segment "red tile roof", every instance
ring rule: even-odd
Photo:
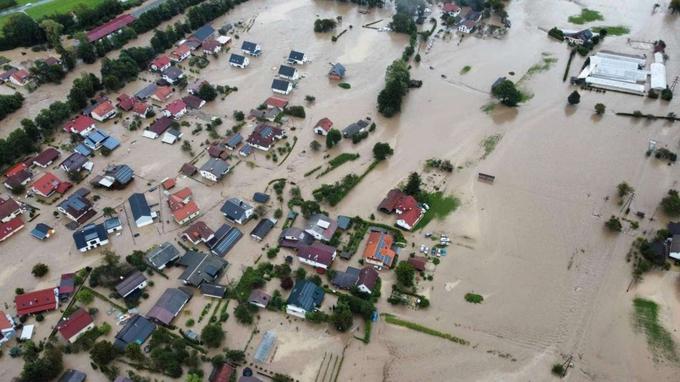
[[[193,194],[190,188],[186,187],[172,194],[172,196],[176,198],[178,200],[184,200],[191,197]]]
[[[113,104],[111,101],[107,100],[107,101],[102,102],[95,107],[92,111],[91,113],[94,114],[98,115],[102,117],[111,112],[114,108]]]
[[[112,33],[117,31],[125,27],[135,21],[135,17],[129,14],[123,14],[106,23],[103,24],[87,32],[87,38],[89,42],[93,42],[107,36]]]
[[[183,56],[190,52],[191,50],[187,45],[183,44],[173,50],[170,54],[170,55],[173,59],[178,60]]]
[[[410,195],[404,195],[398,202],[396,208],[396,209],[401,211],[405,211],[418,208],[418,203],[416,199],[412,196]]]
[[[393,236],[389,234],[377,231],[373,231],[369,235],[363,255],[364,260],[369,260],[375,263],[381,263],[389,267],[393,262],[396,254],[392,249],[392,247],[394,240]]]
[[[0,311],[0,330],[4,330],[9,329],[13,327],[12,323],[7,319],[6,314],[4,311]]]
[[[52,193],[57,190],[61,182],[56,176],[49,172],[46,172],[45,174],[33,183],[32,188],[36,190],[39,193],[44,196],[48,196]]]
[[[186,104],[183,100],[179,99],[174,101],[167,105],[166,104],[165,110],[167,110],[172,116],[176,116],[184,110],[186,109]]]
[[[386,197],[381,202],[378,207],[379,210],[383,210],[385,212],[390,213],[394,212],[401,199],[405,197],[405,194],[401,190],[397,189],[393,189],[388,192]]]
[[[27,70],[23,69],[22,69],[12,73],[11,77],[15,79],[16,81],[21,83],[25,81],[30,75],[30,74]]]
[[[40,166],[45,167],[58,158],[60,154],[58,150],[52,147],[49,147],[36,156],[33,160],[34,163]]]
[[[333,122],[328,118],[321,118],[323,119],[319,120],[315,126],[315,127],[319,127],[323,129],[323,130],[327,132],[330,131],[331,127],[333,126]]]
[[[74,336],[78,334],[89,325],[93,323],[93,319],[91,315],[85,310],[83,308],[79,308],[67,318],[65,318],[59,323],[57,325],[58,330],[65,340],[70,340]]]
[[[13,166],[5,172],[5,176],[8,177],[19,174],[22,171],[26,170],[28,166],[25,163],[21,162]]]
[[[57,193],[62,194],[66,193],[67,191],[73,187],[73,184],[65,181],[66,182],[60,182],[56,190]]]
[[[189,240],[195,243],[199,241],[197,240],[207,241],[214,235],[214,231],[209,228],[203,221],[197,221],[187,228],[183,233],[183,235],[187,236]]]
[[[288,104],[288,100],[280,97],[272,96],[268,98],[267,98],[265,102],[266,105],[272,107],[277,107],[282,109],[286,107]]]
[[[201,46],[204,51],[213,52],[218,48],[221,46],[215,39],[209,39],[205,41],[204,41]]]
[[[231,376],[234,374],[235,370],[233,367],[225,363],[223,363],[219,368],[214,371],[209,380],[211,382],[228,382],[231,380]]]
[[[163,188],[166,190],[172,189],[176,184],[176,180],[173,178],[166,178],[162,183]]]
[[[154,66],[159,69],[165,67],[165,66],[170,64],[170,59],[169,57],[165,55],[161,55],[153,60],[151,63],[151,66]]]
[[[117,98],[118,103],[117,106],[121,109],[125,111],[131,111],[135,103],[134,99],[128,95],[124,93],[121,93]]]
[[[200,207],[193,201],[188,202],[188,203],[173,211],[173,216],[177,222],[181,222],[190,216],[200,211]]]
[[[459,6],[453,3],[445,3],[443,6],[443,11],[447,13],[452,12],[458,12],[462,9]]]
[[[57,309],[57,293],[56,288],[46,288],[48,289],[39,290],[15,296],[15,303],[18,316],[22,316]]]
[[[414,227],[417,222],[419,221],[422,216],[422,210],[419,208],[413,208],[406,211],[401,214],[399,214],[398,218],[399,220],[403,220],[408,226],[413,227]]]
[[[420,271],[424,271],[427,260],[425,257],[416,256],[408,259],[408,263],[413,266],[416,270]]]
[[[21,217],[19,215],[6,223],[0,223],[0,242],[5,240],[24,227],[24,223]]]
[[[149,105],[147,103],[140,101],[135,101],[132,111],[136,113],[141,115],[145,115],[149,109]]]
[[[172,92],[172,88],[168,86],[159,86],[156,91],[155,90],[154,96],[162,101],[165,100],[169,97]]]
[[[78,115],[76,118],[69,121],[64,125],[64,131],[69,132],[80,133],[96,123],[96,121],[88,116]]]

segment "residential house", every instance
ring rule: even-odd
[[[31,235],[35,238],[39,240],[44,240],[50,238],[55,232],[55,230],[51,227],[46,224],[42,223],[38,223],[35,227],[31,232]]]
[[[394,260],[397,255],[393,247],[394,243],[394,237],[388,233],[380,231],[372,231],[369,234],[365,249],[363,255],[364,263],[381,269],[384,267],[389,268],[394,265]]]
[[[262,218],[258,223],[251,232],[250,235],[252,238],[258,241],[262,241],[273,228],[277,220],[270,218]]]
[[[165,268],[168,264],[180,258],[180,253],[174,245],[169,242],[165,242],[148,251],[148,252],[145,256],[145,261],[157,270],[161,270]]]
[[[212,284],[204,282],[200,285],[199,289],[202,295],[213,298],[223,299],[227,291],[225,286],[220,285],[216,284]]]
[[[222,272],[227,266],[228,262],[217,256],[199,252],[189,251],[178,260],[177,264],[186,268],[179,278],[184,283],[198,288],[203,282],[214,283],[220,276]]]
[[[315,268],[325,270],[329,269],[336,256],[337,252],[336,248],[319,242],[316,242],[310,245],[298,248],[297,253],[298,260],[302,263],[307,264]]]
[[[136,100],[133,106],[132,111],[132,112],[141,118],[147,118],[147,117],[152,110],[152,107],[146,103],[141,101]]]
[[[272,91],[276,93],[287,95],[293,90],[293,84],[290,82],[285,80],[277,79],[273,79],[273,81],[271,87]]]
[[[167,69],[171,66],[171,62],[170,58],[166,55],[162,55],[157,57],[151,62],[150,66],[150,70],[153,71],[157,72],[161,72]]]
[[[564,37],[567,42],[571,44],[578,45],[582,45],[587,42],[591,41],[594,35],[590,28],[571,33],[564,33]]]
[[[215,38],[218,43],[223,46],[228,44],[230,43],[232,39],[230,36],[220,35]]]
[[[237,228],[224,223],[215,233],[213,238],[206,243],[213,255],[223,257],[230,251],[243,236],[242,232]]]
[[[168,144],[173,144],[177,141],[182,138],[183,134],[179,129],[172,127],[171,127],[164,133],[162,138],[160,142]]]
[[[23,213],[22,206],[19,202],[10,197],[4,199],[0,197],[0,223],[6,223],[18,217]]]
[[[50,172],[45,172],[42,177],[35,181],[31,187],[32,192],[36,194],[45,198],[49,197],[57,191],[59,187],[62,182],[54,175]]]
[[[357,282],[357,286],[360,291],[364,293],[371,294],[377,284],[378,277],[378,271],[374,268],[370,266],[366,266],[362,268],[359,274],[359,278]]]
[[[187,106],[185,102],[181,99],[177,99],[167,105],[163,110],[163,115],[167,117],[171,117],[175,119],[180,119],[187,111]]]
[[[240,55],[232,53],[230,56],[229,60],[229,64],[232,66],[237,67],[242,69],[246,68],[249,64],[249,60],[247,57]]]
[[[135,315],[127,321],[124,327],[116,334],[113,346],[121,352],[125,351],[128,345],[134,343],[141,345],[148,339],[156,328],[155,324],[146,318],[140,315]]]
[[[75,291],[75,273],[65,273],[60,276],[60,281],[58,289],[59,289],[59,297],[61,301],[66,301]]]
[[[293,315],[301,318],[305,318],[306,313],[315,311],[320,307],[324,297],[324,290],[309,280],[298,280],[292,290],[288,298],[286,309],[287,314]]]
[[[236,369],[232,366],[226,363],[221,364],[213,367],[213,369],[208,379],[208,382],[232,382],[232,376],[236,374]]]
[[[14,299],[16,308],[17,316],[21,317],[27,315],[40,313],[58,309],[59,298],[59,293],[58,288],[50,288],[28,292],[18,295],[16,295]]]
[[[297,249],[309,245],[314,241],[314,237],[301,229],[296,227],[288,227],[283,230],[279,237],[279,246],[285,248]]]
[[[206,24],[197,29],[189,38],[192,39],[196,40],[201,43],[205,43],[207,41],[214,35],[215,31],[215,30],[210,24]]]
[[[108,234],[105,228],[102,224],[88,224],[73,233],[73,238],[77,249],[81,252],[86,252],[109,243]]]
[[[57,210],[73,221],[81,223],[94,216],[96,213],[92,208],[93,206],[91,201],[86,197],[90,192],[86,189],[82,188],[72,194],[67,198],[58,204]]]
[[[5,83],[10,80],[10,78],[18,69],[13,67],[1,73],[0,74],[0,83]]]
[[[670,257],[675,260],[680,260],[680,234],[676,234],[672,236],[669,251],[669,257]]]
[[[25,227],[22,217],[16,217],[6,222],[0,223],[0,243],[6,240],[13,235]]]
[[[107,233],[109,234],[123,230],[122,229],[122,225],[119,217],[111,217],[107,219],[102,223]]]
[[[116,99],[117,102],[115,106],[122,110],[127,112],[131,110],[132,110],[133,107],[135,102],[135,99],[124,93],[121,93]]]
[[[267,107],[268,108],[276,108],[280,110],[283,110],[288,105],[288,101],[287,99],[276,96],[271,96],[266,99],[264,103]]]
[[[229,172],[230,168],[227,162],[218,158],[211,158],[200,168],[199,172],[201,176],[211,181],[216,182],[220,180]]]
[[[396,209],[397,215],[397,219],[396,224],[401,227],[407,230],[412,230],[424,215],[425,211],[412,196],[409,195],[401,199]]]
[[[91,131],[96,128],[96,121],[90,117],[82,115],[78,115],[78,116],[64,124],[63,130],[69,133],[78,134],[84,137]]]
[[[279,68],[278,75],[280,78],[293,81],[298,79],[299,78],[299,74],[296,68],[290,66],[282,65]]]
[[[62,336],[67,342],[72,343],[76,342],[77,339],[88,331],[95,327],[94,321],[91,315],[86,310],[81,307],[67,317],[63,318],[57,325],[57,329]]]
[[[266,203],[270,200],[270,195],[263,193],[259,192],[255,192],[253,195],[253,200],[257,203],[265,204]]]
[[[194,245],[196,245],[202,242],[206,243],[214,238],[215,232],[210,229],[207,224],[202,221],[197,221],[190,225],[182,234],[182,238],[187,240]]]
[[[10,314],[3,312],[5,311],[0,311],[0,346],[7,342],[16,336],[15,324],[13,319]]]
[[[110,100],[106,100],[101,102],[91,111],[90,116],[94,119],[101,122],[111,118],[115,116],[117,112],[113,104]]]
[[[24,170],[26,170],[29,168],[30,162],[29,163],[23,162],[21,162],[17,163],[11,167],[6,171],[4,175],[7,177],[10,177],[19,173]]]
[[[139,100],[142,101],[146,100],[152,97],[156,92],[158,88],[158,86],[154,83],[150,83],[141,89],[136,93],[135,93],[134,97]],[[169,90],[172,91],[172,89]]]
[[[200,215],[200,210],[196,202],[192,200],[192,191],[187,187],[169,196],[168,203],[170,209],[175,220],[178,224],[183,225],[189,222]]]
[[[162,79],[166,81],[171,84],[175,84],[176,83],[184,77],[184,72],[183,74],[182,70],[175,66],[171,66],[163,71],[161,74]]]
[[[262,52],[261,46],[259,44],[248,41],[244,41],[241,47],[241,51],[246,54],[253,56],[259,56]]]
[[[459,15],[461,11],[461,8],[456,4],[452,2],[447,2],[449,3],[444,3],[442,7],[443,13],[451,17],[455,17]]]
[[[127,165],[123,164],[109,164],[104,171],[103,175],[96,178],[92,183],[98,186],[102,186],[111,189],[122,189],[134,180],[134,170]]]
[[[408,196],[400,190],[395,188],[389,191],[387,195],[381,202],[378,207],[379,211],[389,214],[396,212],[397,207],[402,199]]]
[[[72,369],[67,369],[64,373],[58,380],[57,382],[83,382],[85,381],[87,376],[85,373],[78,370]]]
[[[358,268],[350,267],[348,266],[345,272],[336,272],[331,282],[331,284],[335,286],[340,289],[349,290],[356,285],[359,279],[360,270]]]
[[[206,101],[196,96],[192,95],[188,95],[184,97],[181,100],[188,108],[196,110],[199,109],[205,105]]]
[[[143,133],[143,136],[152,139],[156,139],[167,130],[169,129],[173,122],[172,118],[165,116],[163,116],[154,121]]]
[[[205,80],[199,79],[197,79],[187,86],[187,90],[189,94],[194,95],[198,95],[200,88],[204,85],[209,85],[209,82]]]
[[[220,44],[217,40],[213,39],[208,39],[201,44],[201,48],[204,54],[209,55],[211,55],[216,54],[220,52],[222,48],[222,44]]]
[[[321,214],[314,214],[308,219],[305,231],[306,232],[314,237],[315,239],[323,241],[330,241],[337,229],[337,222],[325,215]]]
[[[193,165],[189,163],[186,163],[182,165],[180,169],[180,173],[186,176],[190,177],[197,173],[198,169]]]
[[[15,190],[21,187],[25,186],[31,181],[33,176],[31,172],[27,170],[22,170],[6,178],[4,184],[7,189],[11,190]]]
[[[338,228],[344,231],[348,230],[351,227],[352,223],[352,218],[348,216],[344,215],[338,215],[337,219]]]
[[[86,36],[88,41],[91,43],[95,42],[111,35],[117,32],[131,24],[135,21],[135,17],[130,14],[122,14],[109,21],[94,28],[87,32]]]
[[[477,22],[476,22],[472,20],[465,20],[458,26],[458,30],[459,32],[469,34],[473,32],[477,25]]]
[[[60,163],[60,168],[67,173],[72,172],[79,172],[84,169],[90,171],[93,166],[93,162],[91,161],[85,156],[79,153],[75,152],[70,155],[66,158]]]
[[[314,132],[315,133],[319,135],[326,136],[331,129],[333,125],[333,122],[328,118],[324,117],[317,122],[313,130]]]
[[[253,289],[250,294],[248,298],[249,303],[260,308],[265,309],[271,300],[271,296],[263,290],[259,289]]]
[[[229,137],[225,143],[225,148],[226,148],[230,150],[234,150],[238,148],[242,143],[243,139],[240,133],[236,133]]]
[[[170,288],[166,289],[146,315],[147,318],[157,323],[165,326],[169,326],[174,318],[178,315],[192,296],[191,290],[184,287],[178,288]]]
[[[264,151],[268,151],[274,144],[277,141],[284,138],[286,136],[285,131],[279,128],[267,125],[261,124],[256,126],[254,130],[247,139],[247,143],[251,146]]]
[[[33,164],[41,168],[45,168],[49,166],[60,156],[60,152],[56,149],[52,147],[49,147],[43,151],[34,158],[33,159]]]
[[[126,298],[135,292],[143,290],[147,285],[147,279],[145,275],[139,271],[135,271],[129,275],[114,287],[119,296],[123,298]]]
[[[415,256],[413,257],[409,257],[408,261],[407,262],[416,270],[422,272],[426,270],[427,258],[422,256]]]
[[[302,65],[303,64],[307,61],[304,53],[298,51],[292,50],[291,50],[288,57],[288,63],[293,64],[298,64]]]
[[[153,223],[153,218],[156,216],[151,211],[150,207],[143,193],[133,193],[128,199],[134,222],[137,227],[140,228]]]
[[[190,56],[191,52],[191,50],[188,45],[185,44],[181,44],[173,50],[171,52],[168,57],[174,62],[181,62],[183,61]]]
[[[333,64],[328,74],[329,79],[334,80],[343,80],[346,74],[346,69],[342,64],[338,63],[334,64]]]
[[[28,84],[31,79],[31,75],[28,71],[24,69],[20,69],[20,70],[15,71],[11,74],[9,78],[10,82],[17,86],[24,86]]]
[[[251,109],[248,116],[249,119],[266,120],[272,122],[276,121],[277,116],[284,110],[274,107],[269,107],[265,109]]]
[[[239,198],[231,198],[226,200],[222,207],[221,206],[221,211],[227,220],[234,222],[238,224],[244,224],[251,218],[254,213],[254,207],[249,204],[243,200]]]
[[[95,129],[88,134],[83,142],[83,144],[93,151],[99,150],[102,146],[105,140],[109,137],[107,133],[97,129]]]
[[[351,138],[355,135],[362,133],[364,133],[368,131],[369,122],[366,120],[360,120],[356,122],[349,125],[341,131],[344,138]]]
[[[167,101],[170,97],[172,95],[173,91],[172,87],[168,86],[156,86],[155,90],[151,96],[152,99],[157,101],[159,102],[163,102]]]

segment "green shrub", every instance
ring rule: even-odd
[[[481,295],[472,293],[466,293],[464,297],[466,301],[471,303],[478,304],[482,303],[484,299],[483,298]]]

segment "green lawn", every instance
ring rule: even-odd
[[[630,31],[629,27],[623,25],[620,25],[616,26],[600,26],[594,27],[592,28],[593,32],[598,33],[603,29],[606,29],[609,36],[621,36],[629,33]]]
[[[584,8],[579,15],[570,16],[568,19],[569,23],[580,25],[590,22],[600,20],[604,20],[604,17],[597,11]]]
[[[633,302],[635,312],[634,317],[636,326],[646,334],[648,344],[652,353],[655,358],[662,358],[673,361],[679,361],[675,343],[670,332],[660,324],[658,314],[658,305],[653,301],[640,298],[636,298]]]
[[[97,5],[103,2],[103,0],[54,0],[48,3],[37,5],[26,10],[26,13],[34,19],[37,20],[45,16],[57,13],[65,13],[75,8],[80,4],[92,7]],[[11,14],[0,17],[0,28],[5,24],[11,15]],[[35,1],[33,0],[17,0],[18,5],[22,5]]]
[[[424,194],[422,198],[422,202],[427,203],[430,208],[425,214],[422,219],[418,222],[414,228],[414,231],[424,228],[428,223],[434,219],[442,220],[451,213],[459,206],[460,202],[456,197],[445,195],[441,192],[436,192],[434,193]]]

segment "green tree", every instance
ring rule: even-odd
[[[571,105],[575,105],[579,103],[580,103],[580,93],[579,95],[578,91],[574,90],[568,97],[568,103]]]
[[[416,271],[414,267],[410,264],[402,260],[398,265],[395,272],[397,277],[397,280],[399,284],[405,287],[410,287],[414,286],[415,282],[415,275]]]
[[[505,79],[498,84],[492,88],[492,95],[498,99],[501,103],[507,106],[512,107],[516,106],[521,101],[522,97],[521,92],[517,89],[515,84],[510,80]]]
[[[334,19],[316,19],[314,23],[314,32],[320,33],[329,32],[336,28],[337,23]]]
[[[404,188],[404,193],[412,196],[416,196],[420,195],[421,191],[421,183],[422,183],[420,175],[416,172],[412,172],[409,176],[407,183]]]
[[[634,191],[634,188],[624,181],[617,185],[618,197],[623,198]]]
[[[320,150],[322,146],[321,145],[318,141],[314,140],[312,140],[310,144],[310,149],[315,152],[319,151]]]
[[[94,63],[97,59],[97,54],[94,45],[89,42],[84,34],[80,33],[77,37],[79,41],[79,43],[77,47],[76,52],[77,57],[83,60],[86,64],[90,64]]]
[[[46,42],[46,38],[45,33],[34,19],[24,13],[15,13],[9,16],[2,28],[3,42],[7,49],[21,46],[24,47],[28,47]]]
[[[673,92],[668,88],[662,90],[660,95],[662,100],[668,101],[672,100],[673,96]]]
[[[38,263],[34,265],[32,269],[32,273],[35,277],[40,278],[44,276],[49,272],[49,268],[46,264],[42,263]]]
[[[201,332],[201,339],[206,346],[210,348],[215,348],[219,347],[225,338],[225,334],[222,328],[219,324],[210,323],[203,328]]]
[[[54,47],[56,51],[62,53],[64,50],[62,46],[60,38],[63,31],[63,25],[51,19],[45,19],[40,22],[40,26],[44,32],[46,36],[48,42]]]
[[[677,12],[680,12],[680,0],[671,0],[670,5],[669,3],[669,8],[673,14]]]
[[[610,219],[606,222],[605,221],[605,226],[612,232],[621,232],[622,228],[622,225],[620,220],[616,217],[612,215]]]
[[[254,319],[251,310],[251,305],[248,303],[240,303],[233,312],[238,322],[245,325],[249,325],[253,323]]]
[[[661,204],[662,209],[668,216],[674,217],[680,215],[680,197],[677,190],[670,189],[668,192],[667,196],[662,199]]]
[[[215,87],[207,83],[203,83],[205,84],[202,84],[200,88],[199,87],[198,97],[206,101],[207,102],[213,101],[217,96],[218,95],[216,90]]]
[[[90,356],[93,362],[98,365],[107,365],[117,357],[118,353],[117,349],[113,347],[112,343],[108,341],[100,341],[95,344],[90,351]]]
[[[94,296],[91,290],[86,288],[83,288],[77,293],[76,298],[78,301],[85,305],[87,305],[93,302],[94,300]]]
[[[63,357],[60,349],[52,344],[48,342],[45,346],[42,357],[29,361],[24,364],[21,376],[21,381],[42,382],[46,382],[57,378],[63,370]]]
[[[339,130],[335,129],[331,129],[328,133],[326,137],[326,147],[330,149],[340,142],[342,138],[342,134]]]
[[[245,354],[243,351],[239,350],[227,350],[225,353],[225,360],[231,363],[235,363],[238,364],[242,363],[245,359]]]
[[[374,145],[373,150],[373,154],[376,161],[381,161],[392,155],[394,151],[393,150],[388,143],[383,143],[379,142]]]
[[[145,358],[144,354],[142,352],[140,345],[136,343],[131,343],[129,344],[128,344],[125,350],[125,356],[131,360],[133,361],[140,362],[144,360]]]
[[[103,208],[103,214],[108,217],[113,216],[116,212],[114,208],[110,207],[107,207]]]
[[[603,115],[604,114],[606,110],[606,106],[602,103],[597,103],[595,106],[595,110],[596,114],[601,115]]]
[[[338,303],[334,308],[333,314],[331,316],[331,321],[338,331],[345,332],[351,328],[353,324],[353,316],[352,312],[347,304],[343,303]]]

